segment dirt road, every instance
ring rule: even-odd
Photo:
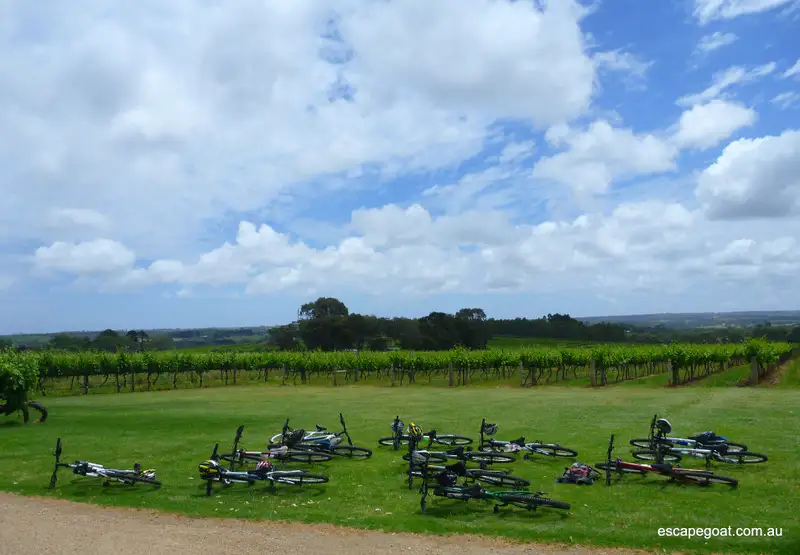
[[[81,503],[0,493],[0,555],[42,555],[46,554],[83,555],[103,554],[148,555],[166,554],[219,555],[250,553],[281,553],[285,555],[384,555],[404,553],[419,555],[517,555],[525,554],[617,555],[645,552],[622,549],[602,549],[532,544],[510,544],[502,541],[470,536],[435,537],[410,534],[393,534],[329,526],[240,521],[229,519],[195,519],[143,510],[106,508]]]

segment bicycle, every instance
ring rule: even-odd
[[[139,463],[134,463],[134,469],[118,469],[108,468],[103,465],[86,461],[76,461],[72,463],[61,463],[62,445],[61,438],[58,438],[54,452],[55,462],[49,485],[50,489],[54,488],[57,482],[57,475],[60,468],[72,468],[73,474],[85,477],[104,478],[103,486],[109,486],[112,481],[130,485],[137,483],[145,483],[159,487],[163,484],[156,479],[156,469],[142,469]]]
[[[639,460],[656,460],[660,455],[661,459],[657,462],[680,462],[683,456],[689,456],[705,459],[706,468],[709,468],[712,460],[729,464],[754,464],[766,462],[768,457],[762,454],[745,451],[729,451],[727,443],[710,444],[704,447],[676,447],[666,435],[671,432],[672,428],[668,420],[664,419],[657,419],[657,415],[654,415],[650,428],[648,449],[633,451],[632,456]],[[661,447],[660,452],[656,447]]]
[[[468,445],[473,443],[473,439],[464,436],[449,434],[438,434],[435,430],[431,430],[423,434],[423,440],[427,441],[429,445],[438,444],[451,446]],[[404,432],[405,427],[403,422],[396,416],[390,427],[393,435],[390,437],[385,437],[378,440],[378,444],[382,446],[393,446],[394,450],[398,450],[400,445],[409,445],[409,434]]]
[[[724,436],[720,436],[712,431],[705,431],[687,438],[663,437],[662,439],[675,445],[682,446],[689,448],[712,448],[723,444],[727,445],[727,452],[731,453],[734,452],[747,451],[747,446],[743,444],[730,441]],[[652,437],[646,438],[638,438],[630,440],[630,444],[641,449],[645,449],[649,448],[652,442]]]
[[[557,444],[542,443],[541,441],[530,442],[526,442],[524,437],[510,441],[503,441],[494,439],[498,429],[498,424],[488,424],[485,419],[482,419],[480,431],[480,438],[479,449],[484,452],[505,452],[528,451],[523,455],[524,460],[530,460],[530,454],[534,453],[552,457],[563,457],[574,458],[578,456],[578,452]]]
[[[289,418],[285,422],[281,434],[277,436],[280,441],[275,444],[269,444],[269,448],[285,446],[294,450],[321,452],[351,458],[368,458],[372,456],[372,450],[364,447],[355,446],[347,430],[343,416],[340,412],[340,422],[343,428],[341,432],[330,433],[323,437],[317,437],[309,441],[305,440],[306,432],[302,429],[293,429],[289,427]],[[347,439],[348,445],[342,445],[343,436]]]
[[[738,480],[730,477],[717,475],[710,471],[706,470],[685,469],[666,463],[645,464],[625,462],[618,458],[612,459],[613,444],[615,437],[613,433],[610,439],[605,462],[596,464],[595,468],[605,472],[607,486],[611,486],[611,473],[617,471],[621,476],[625,474],[636,474],[643,476],[649,473],[655,473],[668,477],[672,481],[708,486],[712,483],[721,483],[734,487],[738,486]]]
[[[247,483],[250,487],[257,481],[269,481],[271,488],[275,489],[275,483],[279,483],[291,485],[316,484],[326,483],[330,480],[325,475],[312,473],[305,469],[275,470],[270,460],[263,460],[259,462],[255,470],[237,471],[228,470],[219,464],[218,444],[216,444],[210,458],[197,466],[201,479],[206,480],[206,495],[210,497],[214,481],[227,486],[237,483]]]
[[[266,451],[247,451],[243,448],[239,448],[239,442],[243,434],[244,424],[237,429],[232,449],[230,453],[220,455],[221,459],[229,463],[229,470],[233,471],[236,464],[257,463],[263,460],[273,459],[283,463],[290,462],[312,463],[325,462],[329,461],[334,458],[332,454],[314,451],[296,450],[291,450],[286,446],[275,447]]]
[[[511,475],[509,470],[489,470],[482,468],[467,468],[465,461],[459,461],[446,466],[432,465],[428,465],[428,472],[433,471],[438,472],[453,472],[458,476],[469,480],[482,482],[490,485],[523,488],[530,486],[530,482],[523,478]],[[419,478],[424,478],[425,471],[419,465],[412,465],[411,476]]]
[[[428,491],[432,490],[434,496],[459,500],[467,502],[471,499],[494,501],[493,512],[498,514],[500,507],[511,506],[533,511],[542,506],[566,510],[571,508],[571,504],[544,497],[545,492],[532,492],[525,490],[513,490],[491,491],[485,489],[479,485],[456,485],[458,477],[454,472],[440,472],[432,477],[427,473],[429,469],[427,455],[423,454],[419,462],[423,469],[423,478],[420,490],[421,497],[420,502],[421,512],[426,513]],[[436,484],[431,486],[429,482],[430,478],[435,478]]]
[[[514,456],[500,453],[481,451],[472,451],[469,447],[465,449],[464,446],[459,446],[453,449],[445,451],[425,451],[431,460],[438,462],[445,462],[449,460],[471,461],[479,463],[483,465],[498,463],[512,463],[517,461]],[[402,458],[406,461],[409,461],[412,454],[407,452]]]

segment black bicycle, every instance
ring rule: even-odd
[[[428,464],[427,471],[428,475],[428,479],[435,478],[439,473],[446,472],[450,472],[454,473],[458,476],[474,482],[478,481],[489,485],[522,488],[530,487],[530,482],[523,478],[511,475],[509,470],[490,470],[483,468],[468,468],[464,461],[460,461],[445,466]],[[411,472],[412,476],[418,478],[424,478],[426,473],[421,464],[413,464]],[[417,460],[421,457],[420,452],[411,455]]]
[[[397,415],[394,421],[389,425],[392,432],[392,436],[379,439],[378,444],[382,446],[391,446],[397,451],[401,445],[409,445],[410,437],[405,428],[404,424]],[[468,445],[473,443],[473,439],[468,437],[451,434],[440,434],[434,429],[424,433],[422,441],[427,442],[429,446],[436,444],[451,446]]]
[[[448,471],[437,472],[433,477],[429,477],[429,466],[424,459],[420,461],[423,470],[423,478],[420,490],[421,497],[420,502],[421,512],[426,513],[427,498],[432,491],[433,496],[459,500],[467,502],[472,499],[477,500],[491,501],[495,503],[493,509],[495,513],[499,512],[500,507],[512,506],[528,510],[534,510],[544,506],[559,509],[568,510],[572,508],[570,504],[545,497],[545,492],[532,492],[525,490],[513,490],[491,491],[485,489],[479,485],[457,485],[458,473]]]
[[[50,479],[49,488],[54,488],[57,481],[57,473],[60,468],[70,468],[75,475],[86,477],[100,478],[104,480],[103,485],[107,486],[114,482],[132,485],[138,483],[143,483],[161,487],[161,482],[156,479],[156,469],[142,469],[139,463],[134,463],[134,469],[120,469],[108,468],[103,465],[86,461],[76,461],[72,463],[60,463],[62,451],[62,440],[58,438],[54,452],[55,460],[54,469]]]
[[[481,451],[473,451],[470,447],[459,446],[453,449],[445,451],[425,451],[428,455],[431,461],[438,462],[445,462],[449,460],[455,460],[476,462],[485,465],[499,463],[512,463],[516,461],[516,457],[509,455],[500,453]],[[403,455],[403,460],[409,461],[411,456],[410,452]]]
[[[245,426],[242,425],[237,429],[235,438],[231,452],[220,455],[221,459],[229,463],[229,470],[233,471],[236,464],[244,465],[249,463],[253,464],[265,460],[275,460],[282,463],[293,462],[304,463],[309,464],[329,461],[334,458],[332,454],[317,451],[303,450],[291,450],[288,446],[284,445],[270,448],[266,451],[248,451],[238,446]]]
[[[289,427],[289,419],[287,418],[280,433],[271,439],[279,441],[270,444],[269,448],[277,447],[284,445],[297,451],[310,451],[328,453],[342,457],[364,459],[372,457],[372,449],[353,445],[353,441],[348,431],[342,413],[339,413],[339,421],[342,426],[342,432],[329,432],[324,428],[317,425],[318,436],[313,431],[309,435],[302,427],[295,430]],[[347,438],[347,446],[341,443]]]
[[[216,444],[210,458],[197,466],[201,479],[206,480],[206,495],[211,496],[213,481],[228,487],[234,483],[246,483],[251,486],[258,481],[268,481],[273,489],[276,483],[292,485],[315,484],[328,483],[328,476],[312,473],[305,469],[275,470],[270,460],[261,460],[255,470],[237,471],[232,471],[225,468],[219,463],[218,444]]]

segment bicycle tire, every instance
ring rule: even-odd
[[[452,458],[446,456],[443,452],[433,452],[428,452],[428,460],[435,462],[446,462]],[[405,453],[402,457],[403,460],[408,461],[410,460],[410,453]]]
[[[307,473],[300,474],[298,473],[281,473],[280,471],[272,472],[272,481],[292,485],[315,484],[326,483],[330,480],[327,476],[319,474]]]
[[[713,483],[719,483],[735,487],[738,486],[738,480],[734,478],[701,471],[696,471],[687,470],[675,474],[675,478],[679,480],[693,482],[699,485],[709,485]]]
[[[515,456],[500,453],[477,451],[465,452],[466,460],[471,461],[492,464],[514,463],[517,460]]]
[[[395,443],[395,437],[385,437],[378,440],[378,444],[382,446],[386,446],[393,447]],[[401,436],[397,441],[398,445],[408,445],[408,436]]]
[[[632,451],[632,456],[637,459],[640,460],[653,462],[657,462],[657,455],[650,450]],[[672,453],[666,453],[662,455],[662,462],[667,463],[674,463],[679,462],[682,458],[680,455]]]
[[[530,449],[532,452],[553,457],[561,457],[574,458],[578,456],[578,452],[574,450],[561,446],[558,444],[538,444]]]
[[[334,458],[332,454],[310,451],[306,452],[298,451],[296,452],[288,452],[284,458],[278,459],[293,462],[304,463],[308,464],[326,462],[330,461]]]
[[[728,453],[735,452],[740,452],[748,450],[747,446],[743,444],[732,442],[724,441],[724,443],[728,448]]]
[[[567,510],[571,509],[571,505],[568,503],[540,497],[530,494],[531,495],[519,494],[508,494],[504,495],[500,495],[499,499],[504,502],[510,504],[523,508],[531,509],[540,506],[547,506],[553,508]]]
[[[434,441],[441,444],[458,446],[463,445],[468,445],[473,443],[473,439],[469,437],[450,434],[445,434],[439,435],[437,434]]]
[[[605,462],[601,462],[593,466],[599,470],[605,472],[606,468],[610,466],[610,471],[613,472],[620,472],[620,471],[624,474],[633,474],[644,475],[648,472],[644,470],[639,470],[628,468],[617,468],[617,465],[613,462],[609,464]]]
[[[449,486],[445,487],[432,488],[435,496],[461,500],[477,499],[478,498],[471,494],[472,488],[471,486]]]
[[[28,407],[32,408],[40,413],[40,418],[36,422],[40,423],[44,423],[48,416],[48,412],[46,408],[41,403],[34,401],[27,401],[26,403]]]
[[[647,438],[636,438],[630,440],[629,444],[640,449],[649,449],[651,441]]]
[[[368,458],[372,456],[372,450],[367,448],[347,445],[338,445],[331,448],[331,452],[337,455],[349,458]]]
[[[508,474],[484,473],[474,471],[468,475],[481,482],[497,486],[516,488],[526,488],[530,486],[530,481],[519,477]]]
[[[755,464],[767,462],[768,458],[766,455],[744,451],[738,451],[734,452],[729,452],[724,455],[720,455],[719,461],[730,464]],[[746,458],[749,460],[744,460]]]
[[[134,483],[143,483],[157,486],[161,487],[162,483],[156,479],[148,478],[143,476],[139,476],[132,474],[124,474],[110,473],[107,475],[107,479],[113,479],[120,480],[124,483],[130,483],[131,486],[133,482]]]

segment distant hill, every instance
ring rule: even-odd
[[[673,313],[584,317],[576,318],[588,324],[595,324],[599,322],[619,323],[640,327],[649,327],[662,326],[667,328],[686,329],[732,327],[748,327],[770,322],[773,326],[786,325],[800,325],[800,311],[754,311],[750,312],[700,313]]]

